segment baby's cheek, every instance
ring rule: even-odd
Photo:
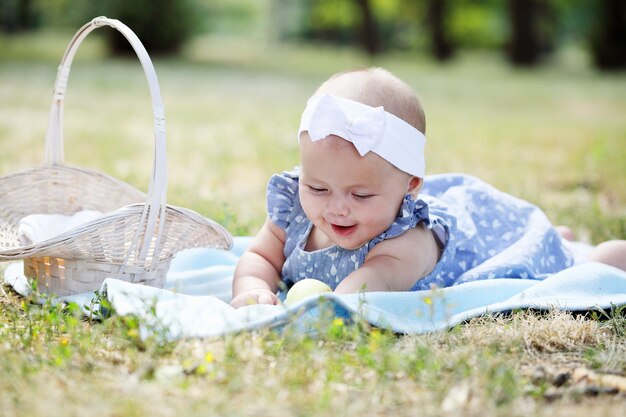
[[[392,224],[396,217],[396,213],[388,210],[383,210],[379,208],[379,209],[371,211],[370,219],[369,223],[371,224],[373,228],[379,231],[377,234],[381,233],[389,228],[390,225]]]
[[[390,224],[386,221],[381,221],[377,221],[369,222],[366,226],[362,228],[362,236],[361,240],[362,240],[366,243],[387,230]],[[363,222],[361,225],[364,226]]]

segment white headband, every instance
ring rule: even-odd
[[[363,156],[370,151],[374,152],[401,170],[415,176],[423,178],[425,174],[425,167],[424,150],[426,138],[421,132],[401,119],[390,113],[386,112],[382,106],[375,108],[358,102],[328,94],[322,94],[310,98],[302,115],[298,137],[303,132],[307,130],[312,141],[316,141],[331,135],[335,135],[353,143],[360,155]]]

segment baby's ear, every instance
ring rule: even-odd
[[[421,188],[423,184],[423,179],[418,177],[412,176],[408,184],[407,189],[407,194],[410,194],[413,198],[417,197]]]

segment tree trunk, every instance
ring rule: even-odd
[[[30,30],[35,28],[37,24],[37,20],[35,14],[33,4],[31,0],[0,0],[0,31],[9,32],[7,33]]]
[[[375,19],[372,12],[371,5],[369,0],[356,0],[357,5],[361,9],[362,15],[361,34],[362,44],[367,53],[372,56],[381,52],[381,47],[378,35],[378,32]]]
[[[613,70],[626,68],[626,2],[623,0],[601,0],[599,5],[600,9],[598,15],[598,19],[594,26],[591,41],[592,52],[595,66],[603,70]]]
[[[453,56],[454,49],[447,32],[446,20],[448,9],[448,4],[446,0],[428,0],[428,11],[427,9],[429,25],[431,30],[431,51],[437,60],[441,61],[445,61],[449,59]]]
[[[538,15],[537,0],[509,0],[509,17],[511,25],[511,37],[509,45],[508,54],[510,61],[517,66],[531,66],[536,64],[538,60],[540,50],[537,21]]]

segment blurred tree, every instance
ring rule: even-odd
[[[607,70],[622,69],[626,68],[626,1],[622,0],[601,0],[595,4],[599,9],[597,15],[591,34],[591,50],[595,66],[603,70]]]
[[[552,9],[552,0],[508,0],[508,12],[511,32],[507,50],[509,59],[512,64],[518,66],[532,66],[538,63],[543,54],[554,51],[557,25]]]
[[[371,5],[369,0],[355,0],[357,5],[361,11],[361,34],[362,44],[366,52],[371,56],[378,54],[381,50],[381,45],[378,36],[377,26],[372,9]]]
[[[357,24],[356,16],[360,13],[356,8],[356,4],[351,0],[304,0],[302,14],[303,15],[302,24],[295,27],[293,36],[308,41],[317,41],[326,42],[338,45],[349,44],[354,44],[356,41],[354,35],[354,28]]]
[[[370,0],[307,0],[303,2],[305,7],[304,18],[298,36],[310,40],[316,40],[341,45],[341,44],[358,45],[364,49],[370,56],[380,53],[385,46],[380,36],[377,5],[382,1]]]
[[[539,53],[539,46],[537,30],[537,0],[508,0],[509,14],[511,29],[511,35],[510,42],[508,46],[508,53],[510,61],[515,65],[524,66],[529,66],[533,65],[538,61]]]
[[[118,19],[131,28],[141,40],[150,54],[165,54],[176,53],[196,30],[200,23],[196,7],[197,3],[193,0],[110,0],[106,2],[92,0],[95,4],[96,14]],[[132,48],[118,31],[107,31],[107,38],[112,54],[127,54],[132,53]]]
[[[506,10],[506,4],[501,0],[452,0],[449,9],[449,13],[447,26],[449,30],[449,37],[454,40],[454,48],[471,48],[469,49],[481,48],[500,49],[505,45],[508,32],[508,24]]]
[[[301,0],[288,2],[292,11],[297,8],[297,22],[282,23],[289,30],[281,35],[282,39],[303,39],[307,41],[318,41],[341,45],[359,45],[367,52],[375,54],[390,49],[414,49],[422,46],[427,33],[426,25],[422,24],[425,20],[425,6],[422,0],[357,0]]]
[[[38,14],[33,0],[0,0],[0,31],[6,32],[8,33],[33,29],[37,27],[39,23]]]
[[[427,5],[428,21],[431,32],[431,51],[436,59],[440,61],[445,61],[449,59],[453,56],[454,50],[453,44],[449,34],[448,26],[447,25],[449,13],[449,4],[447,0],[427,0]]]

